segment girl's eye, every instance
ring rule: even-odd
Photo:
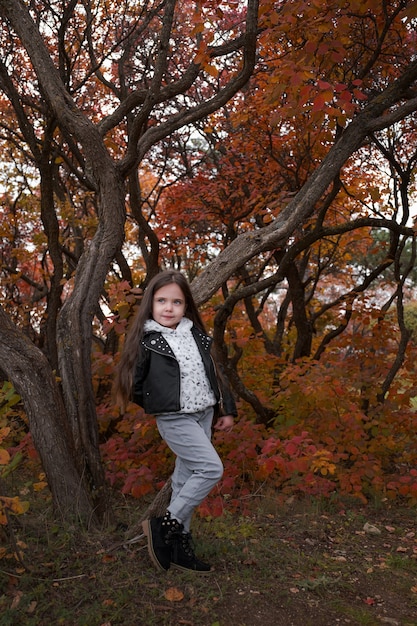
[[[182,301],[180,300],[176,300],[173,302],[177,305],[181,305],[182,303]]]

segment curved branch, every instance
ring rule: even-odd
[[[284,246],[294,230],[314,213],[317,203],[328,187],[333,182],[348,159],[358,150],[369,133],[384,128],[417,110],[417,98],[413,98],[389,113],[389,109],[408,97],[410,87],[417,79],[417,60],[414,60],[400,77],[367,105],[345,129],[319,166],[293,199],[284,207],[278,217],[271,224],[260,230],[241,233],[194,281],[194,288],[200,303],[208,300],[216,291],[236,270],[253,257],[263,252]]]
[[[8,19],[28,54],[42,89],[42,91],[59,123],[60,127],[69,140],[74,136],[84,146],[91,170],[92,179],[96,178],[100,179],[104,175],[103,163],[109,164],[111,161],[102,139],[96,127],[77,107],[65,87],[44,43],[40,33],[30,14],[28,9],[21,0],[0,0],[0,15]]]
[[[148,94],[148,90],[142,89],[130,93],[116,109],[109,115],[97,124],[99,132],[103,135],[116,126],[130,113],[138,107],[143,105]],[[172,99],[179,95],[184,93],[191,87],[201,71],[201,66],[195,63],[191,63],[182,76],[178,80],[163,87],[155,97],[154,104],[158,104]],[[239,37],[227,43],[220,46],[209,48],[208,53],[209,58],[215,58],[223,56],[239,50],[245,45],[245,35],[240,35]]]
[[[192,123],[207,116],[220,108],[230,100],[248,81],[254,69],[256,58],[256,47],[258,30],[257,25],[258,0],[248,0],[248,6],[246,20],[246,31],[244,37],[243,62],[242,70],[222,89],[213,97],[185,111],[181,111],[170,117],[167,121],[150,128],[143,134],[137,146],[131,143],[125,158],[119,164],[119,168],[123,175],[127,174],[131,169],[137,165],[152,145],[158,142],[176,130]]]

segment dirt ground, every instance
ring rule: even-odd
[[[340,624],[366,625],[417,626],[417,510],[394,506],[336,509],[330,512],[313,504],[293,505],[277,510],[261,501],[251,517],[225,516],[210,520],[196,520],[194,531],[197,555],[213,563],[214,571],[207,575],[171,570],[162,574],[154,569],[148,556],[144,538],[139,536],[136,542],[124,545],[122,533],[89,533],[53,523],[47,511],[20,519],[9,536],[3,536],[3,546],[12,541],[18,542],[21,563],[11,556],[0,559],[0,625],[125,626],[167,625],[172,626],[333,626]],[[131,504],[121,512],[128,524],[135,516],[137,504]]]

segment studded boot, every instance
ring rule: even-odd
[[[151,559],[155,566],[161,571],[168,570],[170,566],[173,541],[176,535],[180,535],[183,531],[183,525],[175,519],[172,518],[168,510],[163,517],[156,517],[146,520],[141,524],[148,541],[148,552]]]
[[[172,540],[172,544],[171,565],[178,569],[185,570],[189,570],[201,573],[206,573],[211,571],[211,566],[197,558],[194,552],[192,537],[190,533],[182,533],[173,533]]]

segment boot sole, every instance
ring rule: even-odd
[[[210,575],[214,573],[215,572],[214,568],[213,568],[209,570],[196,570],[179,565],[175,563],[171,562],[171,569],[176,569],[181,571],[190,572],[200,575]]]
[[[152,533],[149,520],[142,521],[142,528],[144,533],[147,538],[148,552],[152,562],[156,566],[159,571],[166,572],[167,570],[162,566],[157,557],[154,551],[152,537]]]

